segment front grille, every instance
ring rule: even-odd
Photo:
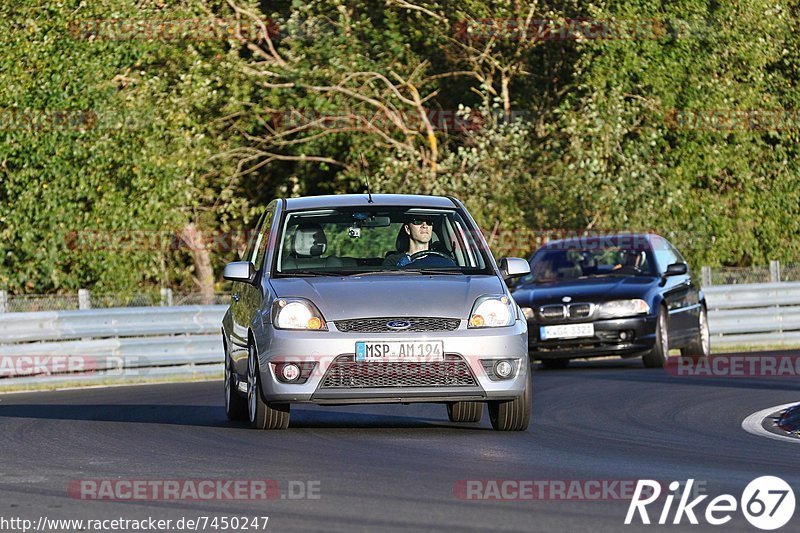
[[[356,362],[353,355],[343,355],[336,358],[329,368],[320,385],[320,389],[414,387],[475,387],[476,382],[468,364],[459,356],[446,353],[444,362]]]
[[[409,317],[395,318],[389,317],[387,318],[372,318],[341,320],[333,322],[338,330],[342,332],[374,333],[403,332],[451,331],[455,330],[459,327],[460,319],[456,318]],[[392,322],[407,322],[411,325],[406,329],[391,328],[387,325]]]
[[[563,305],[548,305],[540,308],[540,314],[542,318],[547,319],[560,319],[565,317],[565,309]]]
[[[569,318],[585,318],[591,315],[592,309],[592,305],[587,303],[580,303],[576,304],[571,304],[569,307]]]

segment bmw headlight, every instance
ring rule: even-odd
[[[516,318],[515,305],[512,299],[505,295],[498,295],[496,296],[483,296],[478,298],[473,306],[468,324],[468,328],[477,328],[500,327],[513,325]]]
[[[597,313],[598,318],[615,318],[626,317],[649,313],[650,309],[648,303],[641,299],[629,299],[627,300],[616,300],[603,303],[598,305],[598,309]]]
[[[279,329],[304,330],[313,330],[322,331],[327,330],[324,318],[314,304],[307,300],[299,298],[278,298],[273,305],[273,326]]]

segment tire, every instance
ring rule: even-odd
[[[289,426],[290,414],[290,404],[278,404],[268,403],[263,400],[260,374],[256,351],[251,341],[249,348],[248,365],[248,396],[247,400],[249,421],[252,428],[259,429],[285,429]]]
[[[529,374],[523,394],[513,400],[501,401],[488,401],[488,407],[489,415],[492,426],[495,430],[502,431],[523,431],[527,429],[529,425],[531,414],[532,390],[531,378]]]
[[[669,342],[668,319],[668,313],[664,307],[660,305],[657,321],[655,334],[656,338],[653,348],[642,357],[645,367],[650,368],[663,368],[667,362],[669,355]]]
[[[451,402],[447,404],[447,411],[450,422],[469,423],[476,423],[481,421],[483,412],[483,402],[463,401],[458,402]]]
[[[542,359],[541,362],[543,368],[549,370],[564,369],[568,367],[570,363],[570,359]]]
[[[697,335],[693,341],[688,345],[681,349],[681,356],[695,358],[705,358],[710,356],[710,336],[708,324],[706,307],[702,305],[699,320],[699,330]]]
[[[248,420],[248,407],[247,400],[238,393],[234,377],[234,373],[231,362],[226,349],[224,371],[224,383],[225,405],[227,418],[232,421]]]

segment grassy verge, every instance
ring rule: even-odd
[[[0,393],[44,391],[51,391],[67,389],[119,386],[166,383],[199,382],[204,381],[221,381],[223,377],[221,370],[218,374],[176,375],[154,376],[144,376],[137,378],[109,377],[100,379],[74,378],[65,377],[57,381],[49,382],[11,383],[5,384],[0,381]]]

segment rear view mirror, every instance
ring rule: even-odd
[[[503,278],[506,280],[530,274],[530,266],[528,262],[520,258],[505,258],[500,261],[500,265],[499,265]]]
[[[227,280],[236,282],[253,283],[255,276],[255,268],[252,262],[248,261],[238,261],[229,263],[225,267],[223,273],[223,278]]]
[[[667,269],[664,275],[668,277],[669,276],[683,275],[688,272],[688,267],[686,263],[675,263],[668,265]]]
[[[372,216],[365,219],[361,222],[361,227],[385,227],[390,226],[391,222],[389,216]]]

